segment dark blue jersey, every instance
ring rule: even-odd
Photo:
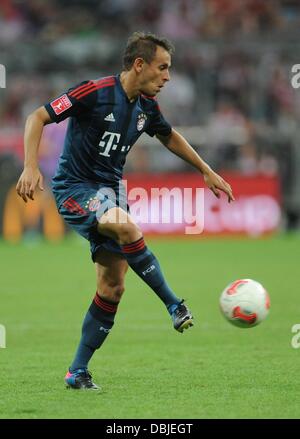
[[[128,152],[144,131],[151,136],[158,134],[165,136],[171,134],[171,127],[165,120],[162,115],[155,99],[142,95],[132,102],[130,102],[122,86],[118,75],[102,78],[98,80],[85,81],[69,90],[53,101],[44,105],[52,120],[58,123],[66,118],[70,117],[64,144],[64,148],[60,158],[56,174],[53,179],[54,188],[71,183],[89,182],[113,184],[118,182],[122,177],[123,168]]]

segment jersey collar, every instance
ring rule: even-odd
[[[125,98],[127,103],[131,104],[135,104],[139,98],[139,96],[135,99],[131,101],[129,99],[121,83],[120,76],[120,74],[119,74],[117,75],[116,76],[116,81],[119,89],[121,93]]]

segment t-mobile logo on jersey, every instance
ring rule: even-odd
[[[120,134],[118,133],[111,132],[105,131],[100,142],[99,141],[99,146],[104,149],[100,151],[99,154],[104,156],[106,157],[110,157],[110,155],[111,151],[115,150],[119,147],[118,146],[120,139]],[[128,152],[130,148],[130,145],[126,146],[122,146],[121,149],[122,152]]]

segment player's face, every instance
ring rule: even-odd
[[[140,91],[144,94],[150,96],[154,96],[159,93],[161,89],[170,78],[169,69],[171,65],[171,56],[166,50],[159,46],[157,46],[156,55],[152,62],[149,64],[144,61],[143,66],[140,76]]]

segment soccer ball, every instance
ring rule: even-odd
[[[251,279],[240,279],[233,282],[225,288],[220,297],[220,308],[222,313],[227,320],[234,325],[243,328],[250,328],[255,326],[262,322],[267,317],[270,306],[270,301],[268,293],[260,283]]]

